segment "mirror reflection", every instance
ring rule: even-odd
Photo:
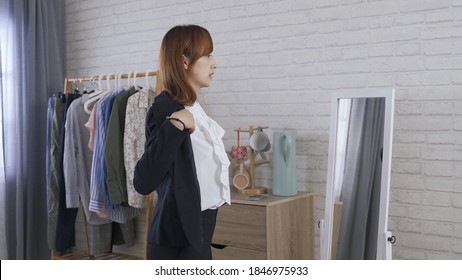
[[[392,91],[390,95],[380,94],[339,94],[334,98],[332,112],[336,118],[332,122],[329,153],[328,184],[326,194],[326,208],[325,230],[328,246],[322,246],[326,251],[323,256],[328,259],[376,259],[389,258],[383,251],[386,251],[389,180],[391,153],[391,130],[392,114],[391,101],[393,96]]]
[[[339,120],[337,130],[337,165],[335,171],[334,200],[342,202],[342,209],[336,253],[336,259],[375,259],[377,251],[377,240],[380,199],[380,191],[383,145],[383,137],[385,98],[359,98],[355,99],[340,99],[339,104]]]

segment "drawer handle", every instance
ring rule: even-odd
[[[211,246],[216,249],[220,249],[220,250],[225,248],[228,246],[226,245],[219,244],[213,243],[211,243]]]

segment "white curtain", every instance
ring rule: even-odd
[[[63,0],[38,0],[34,1],[22,0],[0,0],[0,58],[1,62],[0,103],[0,240],[0,259],[49,259],[46,234],[47,214],[45,166],[47,101],[49,96],[62,89],[64,77],[64,44],[63,40],[64,12]]]

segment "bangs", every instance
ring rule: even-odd
[[[196,45],[197,50],[197,54],[199,57],[211,54],[213,51],[213,42],[211,37],[208,31],[205,30],[201,30],[198,35],[197,46]]]
[[[189,33],[191,35],[189,47],[186,49],[184,54],[188,57],[192,59],[193,62],[203,56],[210,55],[213,51],[213,42],[211,36],[207,30],[201,27],[197,26],[190,26],[191,29]]]

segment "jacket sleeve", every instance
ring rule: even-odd
[[[170,170],[176,156],[179,151],[180,146],[189,134],[186,130],[182,131],[178,129],[169,121],[165,120],[165,116],[155,116],[156,109],[154,104],[149,111],[146,120],[146,141],[145,150],[141,158],[136,164],[133,181],[135,190],[142,195],[146,195],[156,190]]]

